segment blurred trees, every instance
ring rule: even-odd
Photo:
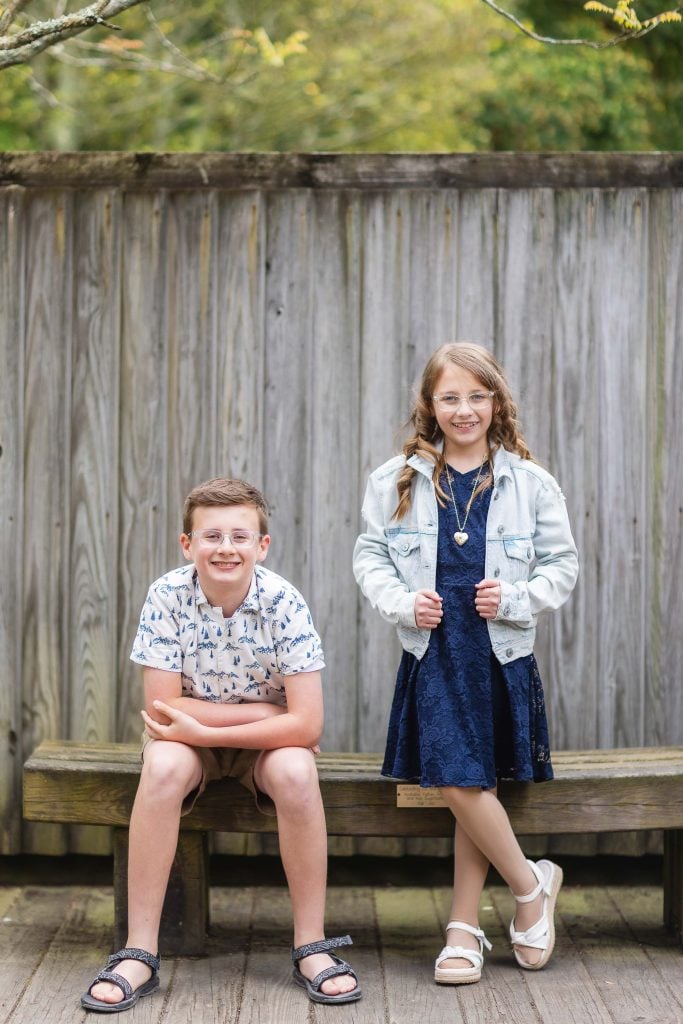
[[[276,6],[261,0],[200,0],[190,5],[171,0],[136,7],[116,18],[120,33],[101,27],[33,60],[30,66],[11,68],[0,74],[0,149],[273,150],[405,150],[428,151],[507,149],[683,149],[681,77],[683,33],[677,25],[665,25],[635,43],[600,51],[539,45],[477,0],[286,0]],[[541,33],[565,37],[573,33],[605,40],[613,29],[586,13],[580,0],[566,0],[550,5],[541,0],[518,0],[503,5]]]

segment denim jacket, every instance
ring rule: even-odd
[[[485,578],[501,582],[501,602],[495,619],[487,621],[493,651],[501,664],[532,653],[537,617],[542,610],[559,608],[570,595],[578,576],[578,558],[567,515],[564,497],[555,479],[540,466],[500,447],[493,457],[493,486],[486,527]],[[353,559],[354,574],[363,593],[384,618],[396,625],[403,648],[421,659],[427,648],[431,630],[416,627],[414,607],[417,590],[435,589],[437,549],[438,507],[432,479],[433,465],[418,454],[407,461],[417,472],[412,482],[412,505],[402,521],[392,517],[398,501],[397,480],[405,464],[405,456],[396,456],[374,471],[369,478],[362,510],[366,528],[356,542]]]

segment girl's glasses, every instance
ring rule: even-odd
[[[204,548],[217,548],[223,545],[226,538],[229,545],[235,548],[250,548],[256,546],[263,536],[262,534],[249,530],[238,529],[226,532],[214,529],[206,529],[198,531],[194,531],[189,534],[198,540],[200,546]]]
[[[495,393],[494,391],[475,391],[466,396],[460,396],[453,393],[433,394],[432,398],[436,406],[445,411],[455,411],[460,407],[461,403],[465,403],[473,411],[487,406],[491,401]]]

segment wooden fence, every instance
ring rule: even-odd
[[[308,598],[326,650],[326,749],[381,749],[399,650],[394,634],[359,596],[349,567],[367,473],[396,450],[415,380],[428,354],[445,340],[473,339],[490,346],[508,369],[532,449],[564,486],[583,570],[573,601],[541,627],[538,650],[556,748],[683,743],[683,445],[683,158],[679,155],[260,156],[256,155],[0,154],[0,467],[2,598],[0,617],[0,852],[103,851],[107,839],[86,830],[21,826],[20,765],[42,737],[133,740],[140,732],[141,677],[127,659],[149,581],[179,563],[180,504],[190,487],[213,474],[243,475],[264,488],[273,508],[269,565],[293,581]]]

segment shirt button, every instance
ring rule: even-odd
[[[497,567],[494,571],[494,577],[499,577],[500,573],[500,569],[498,568]]]
[[[508,648],[506,651],[506,656],[508,657],[512,657],[513,653],[513,649],[512,648]]]
[[[503,608],[503,614],[508,615],[510,611],[510,607],[511,606],[507,605]]]
[[[504,530],[504,526],[503,525],[499,525],[497,531],[499,534],[503,534]]]

